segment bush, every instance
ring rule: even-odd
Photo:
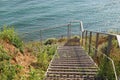
[[[0,47],[0,61],[7,60],[11,59],[10,58],[10,57],[1,45]]]
[[[37,58],[37,62],[32,63],[31,65],[34,69],[31,68],[30,76],[28,80],[43,80],[44,76],[45,73],[48,67],[49,63],[50,62],[52,58],[55,53],[56,49],[56,45],[42,45],[42,46],[38,44],[40,43],[34,43],[36,44],[32,44],[32,46],[28,46],[32,48],[32,49],[36,49],[34,50],[33,51],[33,55],[34,53]],[[39,77],[40,78],[37,77],[38,75]]]
[[[61,42],[66,42],[67,40],[67,38],[62,38],[58,39],[58,42],[63,43]]]
[[[115,80],[115,78],[112,65],[111,61],[110,61],[105,57],[102,58],[101,56],[102,61],[101,59],[100,66],[100,71],[99,69],[98,77],[102,78],[104,80],[108,79],[109,80]]]
[[[55,46],[49,45],[45,46],[42,48],[42,51],[38,52],[37,57],[38,61],[38,65],[42,68],[41,69],[45,71],[46,70],[48,66],[50,61],[52,58],[54,54],[56,49]]]
[[[73,39],[80,39],[80,37],[76,35],[71,38]]]
[[[54,38],[50,38],[46,40],[44,44],[45,45],[46,45],[56,44],[57,40]]]
[[[43,80],[44,78],[45,71],[44,71],[40,69],[35,69],[32,67],[30,67],[30,69],[29,76],[27,80]]]
[[[9,28],[5,26],[5,28],[4,26],[0,33],[0,38],[6,41],[11,43],[12,44],[16,47],[19,48],[22,53],[23,51],[23,42],[22,41],[15,32],[14,28]]]
[[[3,61],[1,62],[0,63],[0,80],[13,80],[17,77],[17,73],[18,74],[20,69],[19,65],[11,65],[9,61]]]

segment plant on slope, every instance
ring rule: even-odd
[[[10,60],[11,58],[2,46],[0,46],[0,80],[12,80],[16,78],[18,73],[19,73],[20,68],[19,65],[12,65],[10,62]]]
[[[20,49],[21,52],[23,52],[23,44],[22,40],[18,37],[17,32],[16,34],[14,28],[9,28],[6,26],[4,26],[0,33],[0,38],[6,41],[11,43],[12,44],[16,47]]]
[[[12,57],[10,57],[2,46],[0,46],[0,61],[7,60],[8,60]]]
[[[33,51],[32,49],[33,53],[37,58],[37,62],[31,64],[31,65],[33,68],[31,70],[29,80],[31,79],[35,80],[43,80],[45,73],[48,67],[49,63],[53,56],[56,50],[56,45],[40,45],[39,43],[35,44],[37,43],[33,43],[32,46],[28,44],[29,46],[28,47],[33,49]],[[39,76],[39,79],[38,78],[37,76]],[[34,77],[35,76],[37,77]]]
[[[9,63],[11,62],[7,61],[1,61],[0,64],[0,80],[12,80],[18,77],[18,74],[20,70],[20,66],[18,65],[13,65]]]
[[[54,38],[51,38],[47,39],[44,43],[44,45],[47,45],[56,44],[57,40]]]

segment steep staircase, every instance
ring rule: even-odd
[[[53,60],[52,60],[46,73],[46,77],[45,80],[95,80],[95,77],[97,73],[98,69],[98,68],[89,55],[86,53],[85,52],[80,46],[60,46],[62,47],[58,47],[57,52],[54,56]]]

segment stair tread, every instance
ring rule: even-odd
[[[52,60],[50,65],[49,66],[48,71],[46,73],[46,79],[44,80],[85,80],[85,78],[87,78],[89,75],[89,79],[86,79],[87,80],[94,80],[94,75],[95,77],[98,71],[98,68],[91,58],[90,58],[80,46],[62,46],[58,48],[53,60]]]

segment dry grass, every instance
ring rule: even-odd
[[[0,46],[1,44],[5,50],[8,54],[9,55],[13,57],[10,59],[10,63],[14,65],[17,65],[15,64],[22,66],[23,67],[21,71],[20,70],[21,75],[28,75],[30,68],[29,69],[30,64],[36,61],[36,58],[32,55],[30,55],[32,54],[28,52],[26,48],[24,51],[24,54],[19,51],[19,49],[18,49],[13,45],[5,41],[1,40],[0,42]],[[20,74],[19,73],[19,75],[20,75]]]

